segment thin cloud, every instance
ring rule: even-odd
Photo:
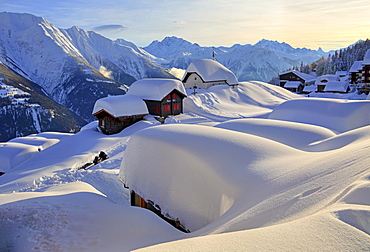
[[[178,25],[184,25],[187,23],[184,21],[174,21],[172,22]]]
[[[121,25],[100,25],[102,26],[97,26],[92,28],[93,30],[97,32],[110,31],[120,31],[127,30],[128,28],[127,26]]]

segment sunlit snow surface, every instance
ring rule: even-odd
[[[278,87],[261,82],[243,82],[236,90],[221,85],[192,95],[193,90],[187,90],[189,96],[185,100],[185,114],[166,119],[165,125],[160,125],[151,117],[125,129],[120,134],[105,136],[96,130],[97,122],[93,122],[74,135],[62,135],[56,139],[56,133],[44,133],[3,143],[29,146],[21,151],[9,151],[6,146],[0,147],[1,163],[8,165],[0,179],[0,251],[127,251],[137,249],[152,251],[367,251],[370,247],[370,180],[368,149],[370,145],[369,101],[335,101],[328,99],[304,99]],[[160,205],[162,209],[179,218],[193,233],[187,234],[181,233],[149,211],[129,206],[129,192],[117,178],[122,165],[121,174],[129,186]],[[88,170],[77,170],[84,164],[91,161],[102,149],[111,157]]]

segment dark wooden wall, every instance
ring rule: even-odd
[[[142,120],[145,115],[144,114],[140,115],[127,116],[119,117],[114,117],[108,113],[104,111],[103,111],[95,116],[99,119],[99,126],[103,133],[108,135],[115,134],[119,133],[120,132],[125,128],[135,123],[140,120]]]
[[[167,117],[170,115],[176,115],[182,113],[183,113],[183,103],[184,95],[177,91],[178,90],[174,90],[168,94],[160,101],[144,100],[147,105],[149,113],[149,114],[163,117]]]

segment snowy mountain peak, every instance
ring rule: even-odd
[[[255,44],[255,46],[262,47],[275,50],[286,51],[286,52],[294,50],[295,49],[288,44],[284,42],[281,43],[277,41],[274,41],[263,39],[261,40]]]
[[[45,24],[50,25],[51,23],[47,20],[44,18],[35,16],[31,14],[23,13],[2,12],[0,14],[1,25],[5,25],[1,27],[10,27],[14,29],[19,31],[26,30],[38,24]]]
[[[181,38],[180,38],[174,36],[170,37],[166,37],[161,41],[157,41],[159,40],[154,41],[148,46],[144,48],[143,49],[148,52],[157,57],[164,58],[166,58],[170,56],[174,56],[178,54],[183,54],[184,52],[188,54],[194,52],[195,50],[199,50],[200,46],[198,44],[194,43],[194,44]]]
[[[165,46],[185,46],[183,45],[189,46],[194,45],[188,41],[184,40],[184,39],[173,36],[169,37],[165,37],[160,43],[161,43]]]

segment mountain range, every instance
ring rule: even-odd
[[[254,45],[247,44],[243,45],[236,44],[231,47],[202,47],[195,43],[191,43],[183,39],[175,37],[167,37],[160,41],[153,41],[149,46],[142,48],[146,51],[157,57],[166,60],[160,65],[166,68],[176,67],[174,68],[186,69],[190,62],[202,58],[212,58],[214,53],[215,59],[235,73],[240,81],[258,80],[263,81],[268,81],[283,71],[294,66],[298,66],[302,63],[309,64],[329,54],[320,49],[314,50],[303,48],[294,48],[287,44],[263,39]]]
[[[268,81],[280,72],[302,63],[310,63],[327,54],[321,50],[300,49],[294,48],[287,44],[274,41],[262,40],[254,45],[247,44],[243,45],[236,44],[231,47],[204,47],[177,37],[167,37],[160,41],[154,41],[146,47],[141,48],[123,39],[111,40],[94,32],[85,30],[75,26],[68,29],[60,29],[44,18],[28,14],[1,12],[0,18],[0,76],[4,84],[17,86],[22,90],[27,92],[17,79],[22,79],[22,83],[32,83],[34,90],[41,90],[37,93],[31,93],[31,98],[44,109],[49,110],[40,99],[47,99],[57,104],[53,109],[53,114],[67,115],[64,108],[69,110],[70,115],[69,126],[51,127],[55,130],[69,131],[78,129],[81,125],[94,119],[91,114],[92,108],[97,99],[111,95],[125,94],[123,87],[127,87],[136,80],[144,78],[174,78],[169,69],[173,68],[186,69],[191,61],[201,58],[211,58],[214,52],[216,60],[234,72],[240,81],[253,80]],[[9,117],[4,117],[4,110],[10,111],[10,107],[16,111],[20,109],[13,107],[23,105],[6,104],[0,103],[0,120],[9,127],[14,124],[23,124],[18,121],[9,121]],[[33,131],[28,126],[28,130],[19,129],[11,134],[1,136],[0,142],[14,137],[28,134]],[[33,125],[37,124],[35,117],[28,115],[24,119]],[[43,122],[40,131],[49,130]],[[53,119],[50,114],[49,120]]]

